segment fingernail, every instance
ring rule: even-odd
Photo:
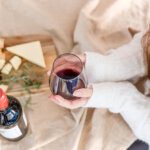
[[[80,97],[81,96],[81,92],[77,90],[75,92],[74,90],[73,96]]]
[[[47,74],[49,77],[51,73],[50,69],[47,73]]]
[[[52,94],[47,97],[49,98],[54,98],[54,95]]]
[[[49,95],[48,98],[51,98],[51,95]]]

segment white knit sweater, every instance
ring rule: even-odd
[[[147,73],[147,71],[145,63],[143,50],[141,46],[141,39],[142,33],[137,34],[131,42],[119,48],[114,50],[112,49],[107,55],[103,55],[91,52],[86,52],[86,62],[85,67],[89,81],[89,84],[92,84],[93,88],[93,95],[84,107],[104,108],[108,108],[110,111],[120,113],[124,119],[128,124],[131,128],[136,136],[140,139],[150,144],[150,131],[149,133],[150,125],[150,97],[147,97],[138,91],[136,88],[129,80],[143,76]]]

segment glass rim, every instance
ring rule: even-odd
[[[65,53],[60,55],[54,60],[52,68],[53,70],[54,66],[54,65],[58,58],[59,59],[61,57],[65,55],[70,55],[74,56],[79,59],[80,62],[82,67],[81,66],[81,70],[77,76],[71,79],[67,79],[61,78],[61,77],[56,74],[58,73],[52,72],[51,73],[49,79],[53,73],[54,74],[60,79],[66,81],[73,80],[79,77],[83,71],[84,69],[84,65],[80,58],[76,55],[72,53]]]

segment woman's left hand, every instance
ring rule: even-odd
[[[75,100],[68,100],[63,98],[62,96],[58,95],[52,95],[48,98],[50,98],[50,100],[59,105],[66,108],[73,109],[78,108],[83,106],[87,103],[89,99],[92,95],[93,90],[91,89],[93,88],[84,88],[76,90],[73,94],[73,96],[79,97],[81,97]]]

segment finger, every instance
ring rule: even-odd
[[[82,55],[77,55],[81,60],[84,64],[86,60],[86,55],[84,54],[80,54]]]
[[[63,103],[67,105],[71,105],[71,100],[64,99],[63,97],[59,95],[55,95],[55,99],[56,99],[61,103]]]
[[[71,100],[67,100],[62,97],[58,95],[54,97],[58,100],[56,101],[59,101],[59,105],[63,106],[63,107],[72,109],[80,107],[84,105],[87,101],[87,99],[83,99]]]
[[[49,97],[51,98],[51,100],[55,103],[63,107],[67,108],[72,109],[72,108],[71,104],[69,100],[66,100],[62,97],[58,95],[53,95]]]
[[[87,102],[89,100],[86,98],[82,98],[78,99],[71,101],[71,105],[81,105]]]
[[[47,73],[48,76],[50,76],[51,72],[51,68]]]
[[[73,95],[77,97],[87,98],[92,96],[93,91],[92,88],[80,88],[82,89],[77,89],[79,90],[74,91]]]
[[[52,93],[48,98],[53,99],[55,99],[55,97]]]
[[[53,95],[49,96],[50,100],[56,104],[62,107],[69,108],[71,107],[65,103],[60,102],[60,100],[55,98],[56,96],[57,95]]]
[[[49,96],[50,100],[59,105],[59,101],[57,99],[56,100],[54,95],[50,95],[52,96]]]

